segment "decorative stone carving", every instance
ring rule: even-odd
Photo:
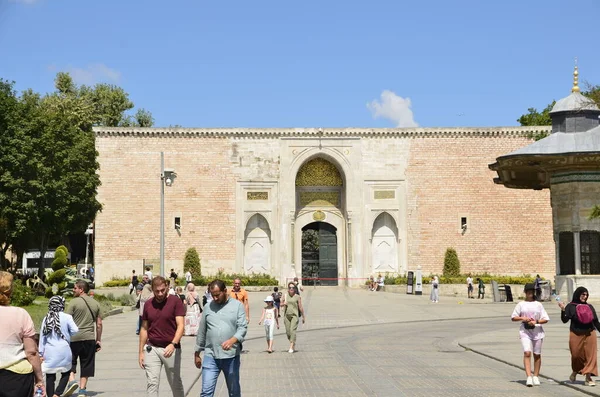
[[[247,192],[247,200],[268,200],[268,192]]]
[[[310,206],[329,207],[333,206],[338,207],[340,204],[340,196],[339,192],[331,191],[311,191],[307,192],[300,192],[299,195],[300,206]]]
[[[393,190],[376,190],[374,193],[374,197],[376,200],[389,199],[395,199],[395,191]]]
[[[322,158],[316,158],[305,163],[300,169],[296,177],[296,186],[343,186],[343,180],[337,167],[330,162]]]
[[[315,211],[313,214],[313,219],[316,221],[322,221],[326,219],[326,216],[324,212],[322,211]]]

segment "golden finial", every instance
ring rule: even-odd
[[[573,93],[577,92],[578,94],[580,91],[580,89],[578,85],[578,77],[579,75],[577,63],[577,58],[575,58],[575,66],[573,76],[574,80],[573,81],[573,86],[571,92]]]

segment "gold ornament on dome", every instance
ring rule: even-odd
[[[325,220],[326,216],[324,212],[322,211],[315,211],[313,214],[313,220],[317,221],[321,221]]]
[[[299,196],[300,206],[318,206],[320,207],[327,206],[329,207],[334,206],[339,207],[339,192],[314,192],[300,192]]]
[[[268,200],[268,192],[247,192],[247,200]]]
[[[343,186],[343,180],[337,167],[327,160],[320,158],[316,158],[305,163],[300,169],[296,177],[296,186]]]

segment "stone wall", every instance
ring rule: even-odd
[[[165,261],[167,270],[173,267],[180,271],[185,251],[190,247],[196,247],[202,260],[203,269],[214,273],[218,267],[232,267],[235,260],[235,180],[234,168],[230,160],[232,146],[227,138],[199,138],[135,137],[129,136],[109,137],[97,136],[96,145],[99,155],[101,186],[97,195],[104,208],[96,218],[95,245],[96,278],[100,281],[106,281],[112,277],[130,275],[132,268],[141,273],[143,260],[154,264],[154,272],[158,273],[160,245],[160,150],[165,152],[165,168],[174,168],[178,175],[173,186],[165,188]],[[177,232],[174,227],[175,216],[181,217],[181,232]]]
[[[398,229],[398,270],[403,271],[422,266],[424,274],[441,273],[445,248],[452,247],[457,250],[464,271],[510,274],[538,273],[551,278],[554,270],[554,245],[552,239],[551,211],[548,192],[508,189],[493,183],[494,173],[487,168],[497,157],[527,144],[524,131],[516,128],[517,133],[496,133],[488,136],[477,133],[398,134],[396,129],[388,136],[375,136],[368,130],[322,139],[304,136],[301,130],[261,130],[238,133],[204,132],[176,133],[154,129],[135,131],[97,130],[96,145],[99,152],[101,185],[98,197],[104,208],[96,219],[95,252],[96,277],[99,282],[130,275],[132,268],[141,273],[144,258],[158,272],[159,254],[160,175],[160,151],[165,152],[165,167],[175,169],[178,175],[173,186],[165,188],[165,246],[166,268],[181,271],[186,248],[197,247],[205,274],[214,274],[220,267],[229,272],[243,270],[245,221],[255,212],[263,214],[269,222],[272,240],[271,272],[280,278],[290,276],[292,258],[290,222],[295,206],[292,180],[286,180],[300,164],[296,160],[307,151],[327,151],[343,163],[344,174],[352,173],[352,188],[345,191],[352,219],[351,245],[353,268],[345,273],[350,277],[368,277],[371,273],[371,243],[373,223],[383,210],[392,216]],[[268,202],[247,202],[246,193],[254,186],[257,190],[270,192]],[[468,225],[464,235],[460,227],[460,217],[466,217]],[[174,229],[174,217],[181,217],[181,232]],[[381,198],[375,197],[375,191],[383,191]]]

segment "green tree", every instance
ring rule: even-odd
[[[552,123],[551,119],[549,114],[555,104],[555,100],[552,103],[545,107],[543,111],[539,113],[536,108],[529,108],[527,113],[520,116],[517,121],[523,126],[536,126],[551,125]]]
[[[447,248],[444,259],[443,276],[446,277],[456,277],[460,276],[460,262],[456,250],[453,248]]]
[[[117,126],[129,117],[126,112],[134,107],[123,88],[105,84],[98,84],[93,87],[82,86],[78,87],[67,73],[58,73],[55,80],[56,91],[42,96],[28,89],[18,96],[14,89],[14,83],[0,79],[0,218],[4,220],[5,230],[1,235],[0,247],[4,252],[10,245],[20,256],[29,245],[34,244],[39,248],[43,258],[50,243],[58,241],[69,234],[83,231],[95,217],[101,206],[96,197],[99,184],[97,155],[92,127],[96,125]],[[142,110],[140,118],[145,124],[152,121],[151,113]]]
[[[192,247],[187,250],[185,254],[184,261],[184,272],[189,271],[194,279],[201,277],[201,264],[199,256],[196,248]]]

